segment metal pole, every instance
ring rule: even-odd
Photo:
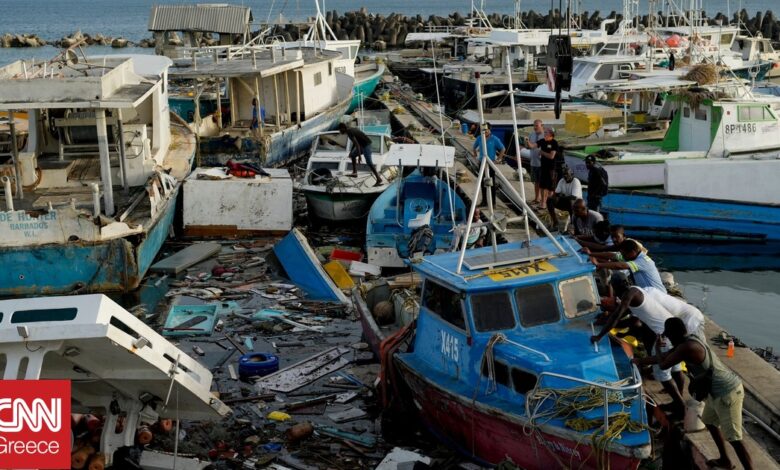
[[[514,97],[513,82],[511,66],[508,50],[505,55],[506,59],[507,73],[509,90],[510,104],[514,133],[514,140],[515,150],[517,157],[518,170],[522,200],[525,204],[527,201],[525,191],[521,160],[517,121]],[[524,227],[526,232],[529,251],[531,242],[528,219],[526,211],[524,209]]]
[[[479,119],[480,119],[481,139],[480,151],[483,160],[489,159],[487,149],[486,125],[484,119],[484,115],[482,99],[481,80],[481,76],[479,72],[475,72],[475,81]],[[489,218],[492,222],[494,218],[494,208],[492,202],[492,185],[486,185],[486,190],[485,195],[487,200],[486,203],[488,207]],[[495,230],[490,230],[493,254],[497,255],[497,243]],[[490,171],[486,168],[485,175],[485,180],[491,176]],[[478,179],[478,185],[487,183],[482,179]],[[465,236],[468,237],[468,231]],[[474,216],[471,214],[470,219]]]
[[[14,110],[9,110],[8,113],[11,144],[11,151],[16,175],[15,180],[18,199],[23,200],[23,190],[21,168],[21,164],[19,160],[19,154],[17,145],[16,134]],[[10,194],[5,196],[10,198]]]
[[[121,110],[117,110],[117,118],[118,140],[119,150],[120,168],[122,177],[123,189],[125,194],[129,194],[129,181],[127,173],[125,149],[125,145],[122,116],[121,114]],[[196,108],[199,103],[196,97]]]
[[[100,158],[101,178],[104,194],[104,211],[107,216],[113,216],[114,212],[113,190],[107,132],[105,110],[101,109],[95,111],[97,136]]]
[[[471,229],[473,217],[475,212],[480,191],[480,186],[479,182],[481,181],[486,169],[486,159],[483,159],[480,165],[477,180],[478,183],[475,190],[468,216],[466,230],[463,236],[462,244],[457,266],[456,273],[460,274],[467,247],[468,235]]]

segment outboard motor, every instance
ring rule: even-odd
[[[571,37],[568,35],[550,35],[548,42],[546,59],[547,69],[547,77],[548,91],[555,91],[555,105],[554,110],[556,119],[560,119],[561,109],[561,92],[570,90],[571,86],[573,66],[573,61],[571,43]]]
[[[433,231],[429,225],[424,225],[415,229],[412,233],[407,246],[409,258],[413,257],[415,253],[432,254],[435,247],[432,246],[434,241],[434,235]]]

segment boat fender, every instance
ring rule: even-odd
[[[275,355],[267,353],[248,353],[240,357],[239,364],[239,376],[242,378],[246,378],[256,376],[264,376],[279,370],[279,358]]]

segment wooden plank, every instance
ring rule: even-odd
[[[176,274],[218,253],[221,249],[220,243],[196,243],[158,262],[151,266],[150,271],[161,273]]]

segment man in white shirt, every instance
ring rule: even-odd
[[[574,175],[572,171],[564,165],[563,176],[558,183],[555,192],[548,199],[546,204],[552,221],[552,229],[558,229],[558,221],[556,209],[567,212],[569,219],[573,211],[574,202],[582,198],[582,188],[581,183]]]

